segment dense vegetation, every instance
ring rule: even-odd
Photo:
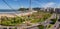
[[[30,16],[35,19],[32,20],[33,24],[35,21],[35,23],[44,21],[52,15],[50,13],[40,12],[36,12],[38,13],[34,13]]]
[[[1,20],[1,25],[16,25],[22,23],[24,20],[20,17],[16,17],[12,18],[8,17],[10,18],[6,17],[2,17]]]
[[[57,19],[51,19],[52,23],[51,21],[50,24],[55,24],[55,23]]]
[[[40,29],[44,29],[44,26],[43,25],[39,25],[38,28]]]
[[[6,17],[1,17],[0,22],[1,25],[10,26],[14,26],[22,24],[23,22],[34,23],[43,22],[44,21],[52,15],[50,13],[42,12],[36,12],[34,13],[30,15],[31,14],[24,16],[18,17],[18,16],[13,18],[9,17],[4,16]]]
[[[17,11],[24,11],[29,10],[29,8],[21,8]]]

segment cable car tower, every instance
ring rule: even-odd
[[[30,0],[29,5],[30,3],[29,7],[29,11],[32,11],[31,2],[33,0]]]

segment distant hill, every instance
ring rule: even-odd
[[[22,8],[18,9],[18,11],[25,11],[30,9],[28,8]]]

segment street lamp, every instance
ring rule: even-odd
[[[54,9],[56,18],[55,16],[56,20],[57,18],[57,11],[55,7]]]
[[[56,17],[57,20],[57,11],[55,7],[54,9]]]

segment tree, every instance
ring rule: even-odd
[[[44,26],[43,25],[39,25],[38,28],[40,29],[44,29]]]
[[[29,10],[29,8],[21,8],[17,11],[24,11]]]

